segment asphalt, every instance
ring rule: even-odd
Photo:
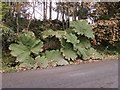
[[[107,61],[102,61],[98,62],[90,63],[75,65],[71,65],[59,67],[57,67],[50,69],[38,70],[28,71],[12,73],[6,73],[2,74],[2,88],[118,88],[118,60],[105,60]]]

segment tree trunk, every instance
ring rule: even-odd
[[[65,12],[64,3],[64,1],[62,5],[63,5],[62,12],[63,10],[62,14],[62,18],[63,30],[65,29],[65,23],[64,16]]]
[[[74,19],[76,22],[77,14],[77,3],[75,3],[75,8],[74,15]]]
[[[82,17],[80,12],[83,12],[80,10],[83,10],[83,2],[81,2],[81,6],[79,6],[78,15],[78,20],[81,20]]]
[[[80,14],[80,8],[79,6],[78,15],[78,20],[80,20],[81,19]]]
[[[67,19],[66,24],[66,28],[69,28],[69,19],[70,15],[69,14],[69,9],[67,7]]]
[[[47,20],[47,7],[48,9],[47,4],[47,0],[46,1],[46,7],[45,12],[46,16],[45,20]]]
[[[43,2],[43,20],[46,20],[46,9],[45,11],[46,7],[46,3],[44,2]]]
[[[57,18],[56,18],[58,21],[59,17],[59,3],[57,3]]]
[[[49,13],[50,11],[49,20],[53,19],[52,18],[52,2],[50,2],[50,8]]]

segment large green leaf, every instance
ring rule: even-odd
[[[31,48],[31,52],[38,54],[38,53],[43,51],[42,46],[43,48],[43,42],[39,41],[39,43],[35,45],[33,45],[35,46]]]
[[[67,39],[66,41],[63,37],[60,42],[61,42],[61,46],[69,49],[69,48],[73,46],[72,44],[67,42]]]
[[[63,48],[62,47],[61,52],[63,52],[63,55],[66,59],[71,60],[69,59],[75,60],[77,58],[77,54],[76,53],[73,49]]]
[[[57,65],[67,65],[68,63],[66,60],[62,59],[63,60],[59,60],[57,63]]]
[[[74,46],[74,48],[77,52],[80,57],[81,55],[83,60],[87,60],[91,58],[92,59],[102,59],[104,57],[102,55],[97,52],[94,48],[90,47],[88,48],[82,47],[81,43],[77,44]]]
[[[11,44],[9,48],[11,50],[11,54],[14,56],[17,56],[23,53],[29,52],[29,49],[25,46],[22,44]]]
[[[49,37],[50,36],[54,36],[55,34],[55,30],[54,32],[51,28],[50,30],[46,30],[42,32],[42,37],[45,38]]]
[[[24,62],[26,60],[31,59],[29,55],[31,54],[28,52],[24,52],[22,53],[17,56],[16,55],[17,59],[16,60],[20,62]]]
[[[62,52],[64,57],[69,60],[71,59],[74,60],[77,58],[77,54],[73,49],[73,45],[70,43],[66,42],[66,41],[63,37],[61,40],[61,44],[63,48],[61,48],[61,52]]]
[[[91,47],[91,44],[88,38],[84,37],[81,36],[79,39],[80,41],[79,46],[81,46],[83,48],[87,48]]]
[[[55,32],[55,36],[58,38],[62,38],[65,34],[66,36],[66,31],[59,31],[61,30]]]
[[[24,34],[20,35],[19,39],[18,44],[11,44],[9,48],[11,50],[11,54],[16,57],[17,57],[17,61],[23,62],[27,62],[28,60],[28,64],[30,61],[31,64],[34,63],[34,59],[29,55],[32,53],[37,54],[42,51],[43,43],[41,40],[37,40],[33,35],[35,34],[29,33],[29,35],[26,35],[26,33],[22,33]]]
[[[93,59],[102,59],[103,57],[103,55],[102,55],[95,50],[95,49],[91,47],[92,48],[89,48],[87,52],[86,52],[89,57]]]
[[[22,34],[24,35],[21,35],[19,39],[19,43],[23,44],[26,48],[30,50],[30,52],[32,52],[36,54],[39,54],[37,53],[42,52],[43,48],[42,50],[43,44],[44,43],[40,40],[37,40],[34,36],[26,35]],[[32,35],[33,35],[33,34],[32,33]]]
[[[66,34],[65,36],[65,40],[66,38],[68,43],[69,42],[73,44],[75,44],[79,43],[79,40],[77,40],[77,36],[75,34],[69,33],[71,34]]]
[[[45,55],[48,60],[52,60],[53,61],[52,65],[56,66],[57,65],[65,65],[69,63],[65,60],[64,60],[63,56],[62,56],[60,51],[58,50],[53,50],[51,51],[47,51],[46,50]]]
[[[66,59],[71,60],[69,59],[75,60],[77,58],[77,54],[73,49],[72,45],[70,43],[66,42],[65,42],[64,38],[62,44],[63,42],[62,46],[63,44],[63,48],[61,48],[61,51]]]
[[[66,35],[66,31],[62,31],[60,30],[54,31],[51,29],[49,30],[43,31],[42,33],[42,37],[45,38],[52,36],[55,36],[60,39],[61,38],[65,35]]]
[[[25,57],[27,58],[22,62],[27,63],[31,65],[35,64],[36,63],[34,59],[34,58],[31,57],[31,56],[27,56],[29,57]]]
[[[83,60],[87,60],[88,58],[87,53],[86,55],[87,50],[86,49],[81,47],[81,43],[77,44],[74,46],[74,48],[77,52],[78,55],[82,57]]]
[[[41,63],[41,67],[47,67],[48,65],[48,61],[45,57],[45,56],[40,57],[42,56],[37,56],[35,59],[35,61]]]
[[[33,44],[34,45],[36,42],[37,41],[41,42],[39,41],[41,40],[37,40],[35,37],[22,35],[19,37],[19,43],[21,43],[29,48],[31,48]]]
[[[46,50],[45,55],[48,60],[58,61],[64,58],[62,57],[60,52],[57,50],[53,50],[51,51],[47,51]]]
[[[27,63],[23,63],[19,65],[19,69],[20,68],[26,67],[25,68],[29,69],[33,68],[31,67],[33,66]]]
[[[31,36],[35,37],[35,34],[33,32],[29,31],[28,33],[28,31],[23,33],[25,36]]]
[[[24,62],[28,60],[32,61],[32,63],[34,59],[30,56],[29,57],[30,53],[29,49],[27,49],[24,45],[20,44],[21,45],[17,44],[11,44],[9,48],[11,51],[12,49],[11,54],[16,57],[18,58],[16,60],[20,62],[23,62],[24,60]],[[30,63],[30,62],[29,61],[29,63]]]
[[[11,44],[9,48],[11,51],[12,49],[11,54],[16,57],[18,58],[16,60],[21,62],[24,61],[30,57],[29,54],[30,56],[30,52],[24,45],[20,44],[21,45],[17,44]]]
[[[77,34],[87,36],[85,37],[91,38],[95,38],[93,33],[92,28],[88,23],[87,25],[87,21],[82,21],[84,20],[80,21],[73,21],[70,23],[70,27],[71,26],[75,28],[73,29]]]

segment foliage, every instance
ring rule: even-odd
[[[119,50],[120,52],[119,46],[120,48],[120,43],[119,45],[120,41],[120,36],[119,32],[120,34],[119,25],[119,20],[100,20],[94,25],[94,29],[93,29],[95,33],[96,36],[95,41],[94,43],[93,41],[93,45],[96,45],[96,48],[100,51],[105,53],[106,54],[111,54],[109,55],[113,54],[117,54],[120,53]]]
[[[68,62],[64,60],[63,56],[62,56],[60,51],[56,50],[57,51],[53,50],[51,51],[47,51],[46,50],[45,55],[48,60],[52,60],[52,62],[56,62],[53,64],[60,65],[66,65],[67,63]]]
[[[65,34],[66,36],[66,31],[63,31],[59,30],[55,31],[51,29],[50,30],[46,30],[42,32],[42,38],[44,39],[48,37],[51,37],[56,36],[58,38],[62,38]]]
[[[92,32],[92,27],[89,25],[88,25],[86,21],[72,21],[74,22],[70,22],[72,23],[71,26],[74,29],[67,29],[63,31],[59,30],[55,31],[51,29],[52,30],[46,30],[42,32],[43,39],[46,38],[56,36],[54,37],[58,38],[61,44],[62,48],[59,50],[63,53],[61,54],[66,58],[64,59],[73,60],[77,60],[75,59],[79,56],[78,55],[81,57],[82,55],[82,59],[86,60],[91,58],[95,59],[100,58],[102,58],[100,54],[96,57],[96,55],[92,55],[94,56],[92,57],[89,56],[93,53],[97,53],[98,52],[94,50],[94,52],[92,52],[93,50],[91,48],[91,44],[89,40],[89,38],[93,38],[92,39],[94,38],[93,30]],[[89,54],[87,53],[88,51],[89,49]]]
[[[73,28],[73,30],[79,35],[78,38],[79,42],[77,43],[73,43],[73,47],[75,51],[76,49],[77,54],[81,57],[82,57],[83,60],[87,60],[91,58],[91,59],[101,59],[104,58],[100,55],[102,54],[100,54],[96,51],[90,48],[93,48],[91,46],[91,42],[90,44],[89,38],[93,39],[95,37],[93,33],[92,28],[91,26],[86,24],[86,21],[81,21],[77,22],[73,21],[71,26],[76,28]],[[98,55],[94,55],[91,57],[92,53],[93,54],[95,53]]]
[[[51,3],[50,7],[48,3],[29,2],[3,2],[1,3],[0,4],[0,9],[2,9],[0,12],[0,20],[2,19],[1,25],[0,26],[2,29],[3,34],[1,34],[3,38],[2,39],[3,53],[5,53],[3,56],[3,60],[2,62],[5,66],[5,68],[13,67],[17,67],[25,69],[38,68],[46,68],[50,66],[65,65],[69,63],[67,62],[74,61],[81,59],[83,60],[96,59],[101,59],[104,57],[95,49],[95,45],[98,45],[98,47],[104,45],[104,47],[103,51],[109,50],[114,47],[114,53],[116,53],[115,49],[119,51],[119,44],[120,38],[119,33],[119,21],[117,20],[115,21],[111,19],[119,19],[119,3],[91,3],[93,4],[86,2],[60,2],[56,3],[57,7],[53,8]],[[81,20],[84,19],[88,19],[86,18],[90,16],[91,18],[92,16],[94,20],[107,19],[112,21],[110,21],[102,20],[97,22],[94,27],[94,31],[90,24],[88,24],[86,20]],[[36,6],[44,7],[43,8],[43,17],[41,16],[43,19],[38,20],[35,15],[36,11]],[[57,16],[55,20],[51,18],[53,9],[57,12]],[[33,10],[32,14],[31,12],[28,13],[29,9],[33,9]],[[47,17],[48,12],[47,7],[50,11],[49,12],[49,17]],[[92,13],[91,8],[95,8],[95,11],[94,9]],[[71,22],[70,17],[72,17],[72,21]],[[93,44],[91,46],[91,42],[92,40]],[[93,47],[94,44],[94,49]]]
[[[17,35],[12,29],[8,27],[3,24],[0,25],[1,31],[0,30],[1,35],[0,35],[2,38],[1,37],[2,45],[2,50],[7,52],[8,50],[8,48],[11,43],[15,43],[18,39]]]
[[[91,48],[88,49],[87,52],[86,52],[90,60],[91,59],[103,59],[103,55],[102,55],[95,50],[95,49],[91,47]]]
[[[97,43],[95,44],[101,45],[99,44],[103,44],[107,46],[107,45],[112,44],[113,46],[117,45],[115,44],[120,41],[120,40],[119,36],[120,38],[119,32],[120,34],[119,25],[119,21],[117,20],[110,20],[112,21],[108,20],[99,20],[94,27],[94,31],[96,36]]]
[[[92,16],[94,19],[96,23],[95,23],[94,27],[93,31],[94,30],[96,38],[95,37],[95,41],[93,41],[93,45],[96,45],[98,49],[99,46],[99,49],[100,50],[105,53],[107,54],[111,54],[117,52],[119,53],[119,47],[120,37],[119,39],[120,35],[119,36],[120,30],[119,31],[120,21],[119,23],[120,16],[120,2],[106,2],[104,3],[100,2],[98,3],[97,3],[93,5],[96,9],[92,15]],[[103,50],[100,49],[101,48],[103,48]]]
[[[96,9],[92,15],[94,17],[98,20],[105,20],[116,19],[120,19],[120,2],[101,2],[97,3],[93,5],[95,7],[93,8],[97,8]]]
[[[98,3],[97,3],[93,5],[96,9],[92,15],[92,16],[94,19],[96,23],[95,22],[94,29],[95,35],[96,37],[94,41],[93,40],[93,45],[97,46],[98,50],[105,53],[106,54],[115,54],[116,52],[119,53],[119,47],[120,37],[119,39],[120,35],[119,36],[120,31],[119,29],[120,23],[119,25],[120,21],[119,23],[120,15],[120,2],[106,2],[104,3],[100,2]]]
[[[2,33],[3,41],[7,40],[5,41],[8,42],[12,42],[16,41],[15,38],[16,40],[16,36],[14,31],[9,28],[5,26],[1,25],[2,31],[3,35]]]
[[[27,34],[25,33],[21,35],[20,35],[19,39],[18,44],[11,44],[9,48],[11,50],[11,54],[16,57],[17,57],[17,61],[24,62],[26,62],[32,64],[34,63],[34,59],[30,56],[32,53],[36,54],[40,54],[38,53],[42,51],[43,43],[41,40],[37,40],[34,36],[34,33],[30,32],[27,32]]]
[[[73,49],[69,47],[70,48],[63,48],[62,47],[61,52],[63,52],[63,56],[67,59],[69,60],[73,59],[71,60],[76,60],[77,56],[77,54]]]
[[[93,33],[92,28],[88,23],[87,25],[87,21],[72,21],[71,24],[72,28],[73,27],[75,28],[73,30],[79,35],[84,35],[86,37],[91,38],[95,38]]]
[[[75,29],[76,26],[72,21],[72,28],[74,28],[74,29],[67,29],[63,31],[62,30],[58,30],[56,31],[51,29],[47,30],[45,30],[42,32],[41,33],[42,37],[41,40],[36,39],[36,38],[33,32],[24,31],[23,33],[19,33],[18,38],[18,40],[16,44],[11,44],[9,48],[11,50],[11,54],[15,57],[16,57],[16,60],[20,62],[19,68],[20,67],[35,68],[40,67],[45,68],[49,66],[65,65],[68,64],[69,61],[74,61],[79,57],[84,60],[93,59],[101,59],[102,57],[98,52],[91,47],[91,44],[89,40],[90,36],[92,38],[94,37],[89,35],[88,35],[83,31],[86,29],[80,31],[80,34],[78,33],[79,31],[78,29],[76,33]],[[85,24],[84,26],[88,25],[87,24],[83,21],[76,22],[80,24],[82,23],[80,22],[84,22],[83,24]],[[59,48],[51,48],[53,47],[57,46],[56,45],[59,46]],[[93,36],[93,31],[88,31],[91,32]],[[56,44],[54,45],[52,44]],[[84,34],[81,34],[82,33]]]
[[[104,57],[93,48],[92,47],[86,48],[81,47],[81,44],[77,44],[75,47],[75,50],[77,50],[77,53],[82,56],[83,60],[94,59],[102,59]]]
[[[65,31],[59,31],[61,30],[55,32],[55,36],[60,39],[61,38],[67,34],[67,32]]]
[[[1,21],[3,17],[4,17],[7,12],[8,6],[8,4],[3,2],[0,2],[0,21]]]
[[[54,36],[59,39],[62,47],[60,51],[61,51],[64,57],[69,60],[74,60],[78,57],[77,54],[81,57],[82,55],[82,59],[86,60],[91,58],[95,59],[100,58],[102,58],[100,54],[96,57],[96,55],[95,55],[92,57],[89,56],[93,53],[91,49],[89,48],[91,48],[91,44],[89,40],[89,38],[94,38],[94,35],[91,27],[89,26],[91,25],[87,25],[86,22],[87,21],[72,21],[74,22],[70,22],[72,23],[71,27],[73,27],[73,29],[69,29],[69,32],[68,29],[64,31],[59,31],[61,30],[55,31],[51,30],[45,31],[45,33],[43,35],[45,34],[46,37],[52,37]],[[62,32],[63,33],[59,35],[59,38],[58,36],[58,32]],[[91,54],[87,54],[87,53],[89,49],[89,53]],[[94,53],[96,53],[98,52],[94,50]],[[91,33],[90,35],[85,32]],[[88,27],[86,28],[83,27]],[[85,31],[86,30],[88,31]]]
[[[71,33],[70,34],[66,34],[65,37],[66,40],[67,38],[67,42],[71,42],[73,45],[79,43],[79,40],[77,40],[77,36]]]
[[[76,60],[77,56],[77,54],[73,49],[73,47],[71,43],[66,42],[66,41],[67,40],[63,39],[62,38],[61,43],[63,47],[62,49],[61,47],[61,52],[62,52],[64,57],[69,60]]]
[[[42,32],[43,38],[46,38],[50,36],[54,36],[55,34],[56,33],[52,30],[47,30]]]
[[[91,44],[89,39],[86,38],[88,37],[81,37],[83,36],[79,37],[80,45],[82,48],[86,48],[86,49],[91,47]]]
[[[86,56],[87,49],[81,47],[80,43],[78,44],[76,44],[74,48],[77,52],[77,54],[81,57],[82,57],[83,60],[85,60],[89,59],[87,55]]]
[[[12,67],[8,67],[4,66],[1,68],[0,69],[1,70],[5,73],[6,72],[16,72],[16,69]]]
[[[18,64],[18,63],[14,61],[16,61],[15,57],[14,57],[9,53],[11,52],[6,51],[5,53],[3,50],[2,54],[2,58],[0,58],[0,63],[1,61],[2,66],[7,67],[12,67]]]
[[[48,61],[45,57],[45,56],[40,57],[42,56],[37,56],[35,59],[37,63],[40,63],[40,67],[47,67],[48,65]]]

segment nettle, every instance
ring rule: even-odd
[[[17,58],[16,60],[23,63],[27,63],[31,65],[32,64],[36,65],[36,67],[44,67],[60,65],[65,65],[69,63],[67,62],[74,61],[79,58],[83,59],[81,60],[97,59],[101,59],[104,57],[96,51],[91,45],[90,40],[91,39],[95,38],[94,33],[93,35],[92,27],[85,21],[73,21],[70,23],[71,29],[67,29],[62,31],[63,30],[59,30],[55,31],[51,29],[50,30],[46,30],[42,32],[41,33],[41,40],[36,39],[36,38],[33,32],[24,32],[21,36],[20,34],[19,40],[17,44],[11,44],[9,48],[11,50],[11,54]],[[48,42],[48,40],[54,42],[53,37],[57,40],[58,40],[60,48],[56,49],[50,49],[44,50],[45,42]]]

